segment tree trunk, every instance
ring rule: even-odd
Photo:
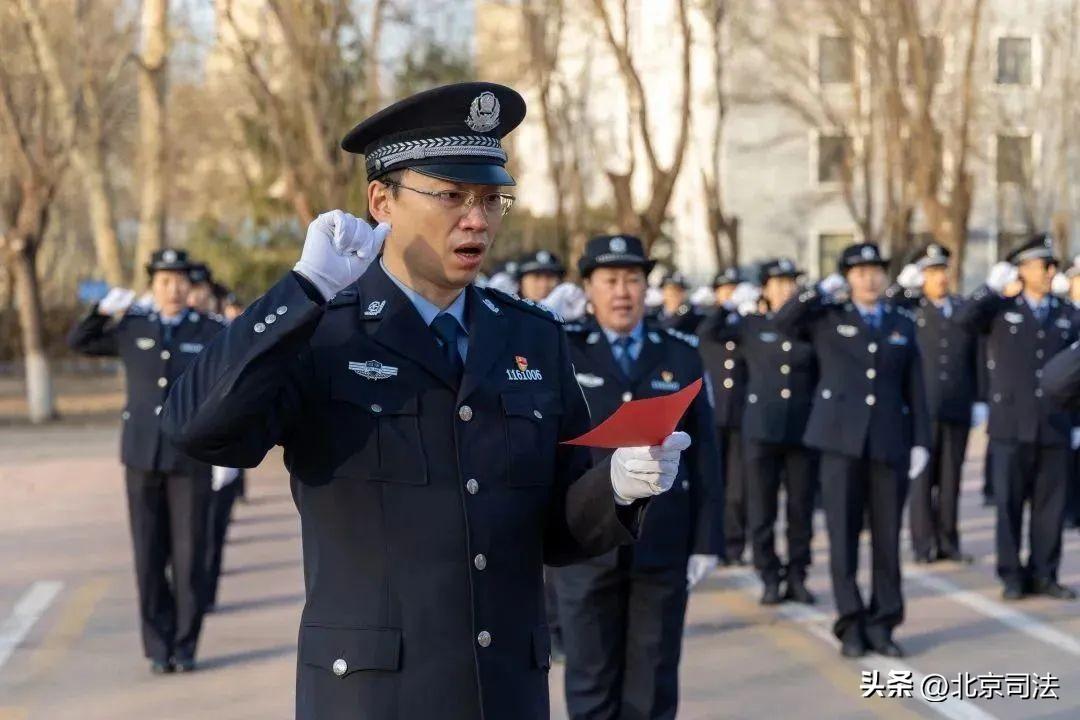
[[[86,150],[83,162],[79,163],[86,193],[98,267],[104,272],[105,280],[113,287],[123,286],[125,282],[116,229],[114,208],[107,184],[104,151],[98,138],[91,140],[91,147]]]
[[[133,285],[140,288],[146,285],[145,275],[140,270],[151,254],[164,246],[166,193],[165,186],[166,160],[166,71],[168,47],[167,28],[168,0],[143,0],[142,17],[142,43],[138,89],[140,144],[140,182],[141,186],[139,231],[135,256]]]
[[[57,417],[49,367],[45,351],[43,325],[43,311],[36,269],[34,243],[26,240],[18,251],[13,254],[12,272],[14,279],[25,364],[26,389],[30,420],[34,423],[45,423]]]

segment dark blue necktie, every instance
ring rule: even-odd
[[[627,378],[630,378],[634,360],[629,349],[633,343],[633,338],[629,336],[624,337],[620,337],[615,340],[615,345],[622,350],[618,355],[617,360],[619,367]]]
[[[869,312],[864,315],[864,320],[868,326],[875,330],[879,329],[879,318],[877,312]]]
[[[460,379],[463,372],[463,362],[458,349],[458,338],[462,329],[457,319],[447,313],[440,313],[432,322],[430,327],[442,343],[442,348],[445,357],[456,378]]]
[[[1035,309],[1035,316],[1039,324],[1043,324],[1045,322],[1047,315],[1048,307],[1045,303],[1038,305]]]

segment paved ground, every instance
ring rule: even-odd
[[[152,678],[141,657],[135,623],[134,588],[114,425],[66,423],[49,429],[0,426],[0,720],[273,719],[291,717],[296,630],[302,596],[297,519],[277,455],[252,474],[250,504],[240,505],[227,552],[220,611],[208,619],[201,649],[202,670],[192,676]],[[929,571],[905,567],[909,619],[897,635],[911,654],[902,663],[874,657],[856,663],[840,659],[828,632],[831,608],[825,566],[827,548],[819,530],[811,581],[823,602],[810,611],[793,605],[770,610],[757,605],[758,583],[744,571],[720,571],[692,596],[682,672],[682,718],[872,718],[937,717],[968,718],[1080,718],[1080,604],[1035,599],[1008,605],[1000,602],[992,565],[993,517],[980,504],[981,438],[975,438],[963,508],[965,548],[979,557],[973,566],[939,565]],[[938,674],[954,679],[963,673],[1049,673],[1060,678],[1057,700],[981,699],[933,703],[918,699],[922,677]],[[912,672],[913,698],[862,698],[861,674],[876,672],[887,682],[890,671]],[[1080,587],[1080,534],[1068,532],[1063,580]],[[552,671],[554,717],[561,718],[561,668]]]

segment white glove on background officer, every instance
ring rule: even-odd
[[[1076,450],[1080,449],[1080,427],[1073,427],[1071,430],[1071,436],[1070,445],[1072,450]]]
[[[761,290],[756,285],[746,282],[742,282],[737,285],[732,294],[729,300],[725,305],[729,310],[734,309],[741,315],[751,314],[757,311],[758,307],[758,302],[761,296]]]
[[[1003,261],[997,263],[991,267],[987,279],[986,284],[989,288],[997,293],[1002,294],[1007,286],[1013,282],[1018,278],[1018,272],[1015,266],[1008,262]]]
[[[578,320],[586,314],[587,296],[582,288],[572,282],[565,282],[556,286],[548,296],[540,302],[568,320]]]
[[[906,264],[897,277],[897,283],[902,287],[908,290],[912,290],[921,289],[924,281],[924,277],[922,271],[914,264]]]
[[[660,307],[663,303],[663,294],[662,289],[650,286],[646,289],[645,298],[645,303],[646,307],[651,308]]]
[[[390,224],[381,223],[374,228],[358,218],[338,209],[317,216],[309,225],[301,257],[293,268],[315,285],[327,301],[362,275],[379,254],[383,243],[390,230]]]
[[[719,563],[718,557],[714,555],[698,554],[693,554],[688,558],[687,573],[687,577],[688,589],[691,589],[703,579],[717,567]]]
[[[125,312],[132,304],[136,297],[136,292],[132,290],[123,288],[116,287],[109,290],[102,300],[98,303],[97,310],[99,314],[108,316],[119,315]]]
[[[212,466],[212,488],[214,492],[219,491],[234,481],[239,477],[239,470],[235,468],[222,467],[218,466]]]
[[[822,279],[818,284],[818,289],[821,294],[828,296],[832,296],[836,294],[846,287],[847,283],[843,276],[838,273],[833,273]]]
[[[976,427],[985,423],[988,421],[989,413],[989,408],[987,403],[983,402],[975,402],[972,407],[971,426]]]
[[[1052,279],[1051,284],[1051,292],[1056,295],[1063,296],[1068,296],[1070,290],[1071,284],[1070,278],[1063,273],[1056,273]]]
[[[915,446],[911,448],[908,476],[910,480],[913,480],[925,470],[929,460],[930,454],[927,448],[919,446]]]
[[[509,273],[503,272],[499,272],[494,274],[488,281],[486,286],[508,294],[516,294],[518,290],[518,285],[513,276]]]
[[[709,307],[715,304],[715,293],[711,288],[702,286],[696,289],[689,296],[690,303],[696,307]]]
[[[670,435],[658,446],[642,446],[616,449],[611,458],[611,478],[617,504],[629,506],[634,500],[655,496],[667,491],[674,482],[679,467],[680,453],[691,445],[691,438],[686,432],[675,432]]]

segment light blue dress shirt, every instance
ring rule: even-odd
[[[629,351],[631,359],[636,361],[640,355],[644,341],[644,324],[641,320],[638,325],[628,334],[632,341],[629,346]],[[627,336],[605,328],[602,328],[605,335],[610,345],[617,364],[621,362],[623,349],[621,346],[616,344],[616,340]]]
[[[464,362],[467,358],[469,340],[465,318],[466,294],[464,290],[460,293],[450,306],[443,310],[403,283],[390,272],[380,257],[380,265],[386,274],[411,302],[421,317],[425,325],[429,327],[437,315],[444,312],[449,314],[457,320],[461,328],[457,341],[459,354]]]

